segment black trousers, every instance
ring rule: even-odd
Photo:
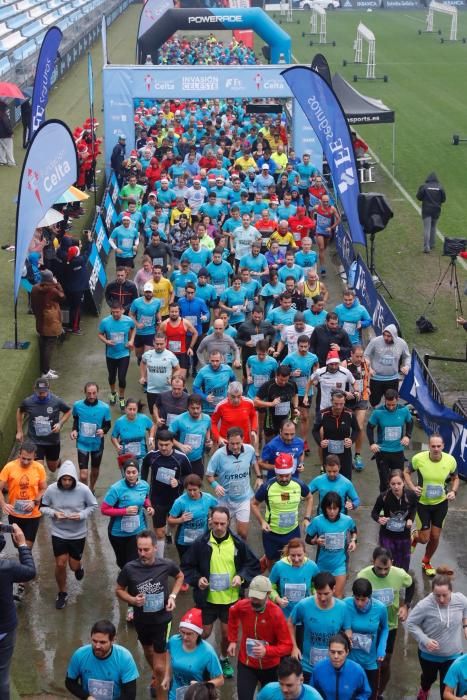
[[[439,673],[440,691],[440,696],[442,700],[445,686],[444,679],[450,667],[454,661],[453,659],[438,662],[422,658],[420,651],[418,653],[421,670],[420,685],[423,690],[428,691],[435,682]]]
[[[393,389],[397,391],[399,386],[399,382],[398,379],[390,380],[386,381],[382,381],[370,379],[370,405],[375,408],[380,402],[384,394],[387,389]]]
[[[133,535],[121,537],[117,537],[111,534],[111,530],[109,525],[108,534],[110,543],[114,551],[116,558],[117,566],[121,569],[130,561],[137,559],[138,555],[136,540],[136,535]]]
[[[258,684],[263,688],[268,683],[277,681],[277,667],[269,669],[254,669],[243,664],[239,661],[237,665],[237,696],[243,700],[253,700]]]
[[[50,370],[51,356],[54,348],[57,342],[57,336],[45,336],[39,335],[39,350],[40,368],[41,374],[46,374]]]
[[[379,476],[379,488],[381,493],[385,491],[389,488],[389,481],[392,470],[397,469],[403,470],[405,461],[404,453],[403,451],[397,452],[384,452],[383,451],[376,453],[375,458]]]

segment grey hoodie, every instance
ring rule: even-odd
[[[41,512],[51,518],[51,534],[62,539],[72,540],[85,538],[87,533],[86,519],[97,509],[97,500],[87,486],[79,482],[74,464],[69,460],[65,460],[59,469],[57,475],[57,481],[48,487],[42,498]],[[59,486],[60,477],[71,476],[75,481],[75,486],[67,491]],[[54,516],[56,511],[60,511],[66,514],[79,513],[80,520],[58,519]]]
[[[389,332],[393,339],[393,343],[387,344],[382,335],[374,338],[370,341],[364,352],[364,356],[369,362],[371,367],[375,373],[372,379],[383,381],[398,379],[400,367],[410,367],[410,362],[411,358],[408,346],[406,342],[398,336],[397,328],[394,324],[390,324],[383,329],[383,332]]]
[[[463,620],[467,619],[467,599],[461,592],[453,592],[449,606],[439,606],[432,593],[418,602],[416,606],[410,611],[407,622],[407,629],[417,641],[421,652],[439,657],[453,657],[463,653],[463,641],[464,637]],[[431,638],[439,643],[439,649],[430,652],[426,649],[426,645]]]

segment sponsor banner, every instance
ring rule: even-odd
[[[299,66],[285,69],[282,74],[319,140],[330,169],[336,191],[347,218],[353,242],[366,245],[366,240],[359,220],[357,203],[360,192],[358,173],[349,127],[342,108],[332,89],[321,75],[310,68]]]
[[[103,222],[105,226],[107,233],[109,237],[112,230],[116,224],[118,216],[114,203],[112,200],[111,194],[108,191],[105,196],[103,205],[101,209],[101,213]],[[118,189],[117,192],[118,195]]]
[[[332,87],[332,82],[330,70],[327,60],[323,54],[317,53],[313,58],[311,68],[322,76],[326,81],[328,85]]]
[[[36,67],[31,107],[31,117],[30,134],[33,135],[45,120],[46,116],[45,114],[49,96],[49,92],[52,84],[52,78],[56,79],[56,75],[54,76],[55,67],[58,55],[58,50],[63,36],[61,31],[58,27],[52,26],[46,33],[42,42]]]
[[[372,318],[372,325],[376,335],[381,335],[384,328],[390,324],[395,324],[400,334],[398,320],[383,297],[377,291],[370,272],[360,256],[357,256],[354,275],[354,282],[353,287],[360,301],[368,311]]]
[[[93,235],[96,246],[102,261],[103,261],[104,265],[107,261],[110,250],[110,245],[105,226],[101,216],[99,214],[96,219]]]
[[[351,236],[347,226],[340,224],[337,230],[335,238],[336,249],[342,264],[344,268],[348,279],[349,279],[349,271],[356,258]]]
[[[88,308],[98,315],[100,311],[101,306],[107,281],[107,277],[103,260],[101,258],[99,251],[95,242],[93,241],[91,253],[88,259],[89,283],[89,289],[85,296],[85,301]]]
[[[397,9],[412,8],[419,9],[425,7],[423,3],[416,0],[382,0],[382,9]],[[463,2],[463,0],[460,1]]]
[[[103,61],[103,65],[106,65],[108,62],[107,39],[107,29],[106,18],[103,14],[101,25],[101,39],[102,45]]]
[[[173,0],[148,0],[143,6],[140,17],[138,32],[138,38],[152,27],[164,13],[167,9],[173,9],[174,5]]]
[[[59,120],[50,120],[43,123],[34,134],[27,151],[22,170],[19,186],[16,222],[16,249],[14,283],[14,295],[17,299],[23,268],[30,243],[37,225],[49,209],[76,180],[78,171],[76,150],[73,137],[67,126]]]
[[[378,9],[382,7],[382,0],[342,0],[341,8],[346,9],[356,9],[363,8]]]
[[[442,437],[445,445],[444,451],[452,455],[456,460],[459,472],[462,476],[467,477],[467,419],[440,403],[437,393],[433,391],[432,383],[428,379],[428,371],[417,352],[413,350],[411,367],[400,388],[400,396],[416,409],[424,429],[428,434],[439,433]]]

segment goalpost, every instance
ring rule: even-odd
[[[426,21],[426,32],[433,33],[434,17],[435,12],[446,14],[451,16],[451,24],[449,40],[452,41],[457,41],[457,27],[458,11],[457,7],[432,0],[429,5]]]
[[[366,74],[366,79],[375,79],[376,53],[376,42],[374,33],[361,22],[360,22],[357,28],[357,35],[355,43],[355,53],[354,60],[355,64],[363,62],[363,42],[365,41],[368,45],[367,67]]]

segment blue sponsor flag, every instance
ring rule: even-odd
[[[335,94],[324,78],[316,71],[304,66],[297,66],[286,69],[281,73],[301,107],[320,142],[331,171],[334,184],[347,218],[353,243],[366,245],[366,240],[358,215],[358,196],[360,192],[358,173],[349,127],[343,110]]]
[[[89,98],[90,110],[93,114],[94,95],[93,90],[93,72],[91,52],[88,52],[88,78]]]
[[[57,200],[77,179],[78,169],[76,149],[73,137],[67,126],[59,120],[48,120],[41,125],[32,138],[24,162],[19,185],[16,221],[16,237],[15,246],[16,250],[14,284],[14,296],[16,302],[22,273],[29,246],[38,223]]]
[[[46,119],[46,108],[48,101],[51,84],[57,58],[59,46],[63,36],[61,30],[57,27],[53,26],[47,32],[44,37],[41,47],[37,63],[35,75],[32,99],[31,126],[30,131],[31,137]]]

